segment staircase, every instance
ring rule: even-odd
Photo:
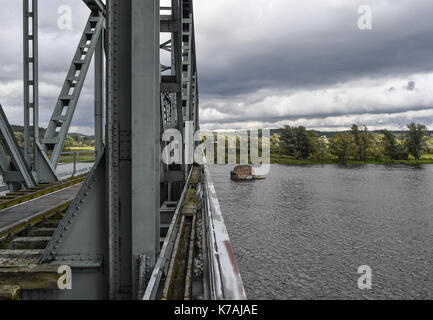
[[[51,151],[51,161],[54,167],[58,167],[57,166],[64,144],[78,101],[91,61],[94,52],[103,27],[105,18],[100,11],[95,10],[91,13],[86,25],[66,78],[48,127],[43,143],[44,150],[47,152]]]

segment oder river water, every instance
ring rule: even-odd
[[[433,165],[413,166],[387,166],[373,165],[342,167],[329,165],[321,166],[294,166],[272,165],[270,173],[265,180],[239,183],[230,181],[230,169],[234,166],[215,166],[210,168],[247,294],[252,299],[433,299]],[[368,265],[372,270],[372,290],[362,290],[358,289],[358,267]]]

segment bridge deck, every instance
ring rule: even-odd
[[[0,210],[0,234],[7,231],[8,228],[22,221],[44,213],[50,210],[60,206],[65,203],[72,201],[76,196],[81,187],[81,183],[48,195],[5,209]]]

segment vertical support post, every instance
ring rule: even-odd
[[[129,203],[127,194],[129,190],[128,186],[123,180],[130,179],[130,170],[127,161],[130,156],[124,152],[122,156],[125,161],[121,161],[121,134],[124,131],[123,150],[130,149],[127,142],[129,132],[125,129],[131,125],[127,122],[130,118],[130,98],[131,88],[130,84],[131,72],[130,56],[131,52],[130,24],[131,18],[131,0],[112,0],[107,3],[108,7],[107,85],[107,199],[109,242],[108,254],[109,258],[108,264],[109,282],[109,298],[112,300],[132,297],[123,295],[124,288],[131,287],[129,246],[130,238],[122,238],[123,232],[130,228],[130,220],[128,214]]]
[[[30,130],[29,125],[30,121],[29,98],[30,100],[29,83],[29,15],[29,5],[28,0],[23,0],[23,72],[24,94],[24,158],[28,165],[30,165]]]
[[[177,128],[180,132],[184,133],[185,127],[184,111],[183,102],[183,91],[182,87],[183,73],[182,74],[183,67],[182,56],[183,58],[182,45],[182,26],[181,22],[182,18],[182,0],[172,0],[172,13],[174,20],[179,27],[172,32],[172,52],[173,62],[172,71],[175,72],[177,84],[179,85],[179,89],[176,93],[176,106]],[[186,181],[188,177],[188,167],[189,166],[185,165],[186,160],[183,153],[182,158],[183,163],[180,169],[183,171],[184,181]],[[180,198],[180,193],[183,188],[181,185],[176,196]],[[185,150],[185,146],[183,145],[183,150]]]
[[[36,162],[38,156],[37,147],[35,143],[33,143],[33,149],[32,151],[30,140],[33,135],[34,142],[39,139],[39,111],[38,104],[39,100],[38,75],[38,0],[28,0],[23,0],[23,47],[24,55],[23,54],[24,79],[24,157],[29,166],[31,167],[31,158],[33,157],[35,164],[35,168],[39,167]],[[31,109],[32,111],[32,125],[30,119]],[[33,126],[33,132],[29,129]],[[31,1],[31,9],[30,6],[30,1]],[[30,46],[32,50],[30,52]],[[30,75],[30,70],[32,71]]]
[[[44,183],[57,181],[58,177],[48,158],[42,149],[39,139],[39,104],[38,51],[38,0],[23,0],[24,29],[23,33],[24,39],[24,128],[24,158],[30,170],[36,172],[37,178],[37,183]],[[33,138],[33,144],[31,147],[31,138]],[[29,129],[33,126],[33,132]],[[30,18],[32,21],[30,24]]]
[[[36,142],[39,142],[39,71],[38,67],[39,63],[38,46],[38,0],[32,0],[33,20],[32,18],[33,26],[32,30],[33,36],[33,94],[33,132],[33,137],[34,141],[33,146],[33,153],[35,168],[39,168],[39,161],[41,161],[37,148]]]
[[[103,74],[103,48],[104,30],[102,30],[96,46],[95,53],[95,73],[94,96],[95,126],[95,151],[96,159],[102,153],[103,149],[103,138],[104,134],[103,117],[103,81],[104,83]]]
[[[148,267],[154,266],[160,249],[160,142],[160,55],[159,51],[160,45],[160,0],[132,0],[132,98],[132,173],[132,233],[133,297],[136,297],[139,271],[138,265],[139,257],[144,254],[148,259]]]
[[[77,167],[76,169],[77,159],[77,152],[73,152],[73,172],[72,176],[75,176],[76,175],[76,171]]]

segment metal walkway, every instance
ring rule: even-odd
[[[76,196],[82,184],[78,184],[73,186],[23,203],[0,211],[0,235],[11,230],[19,225],[50,211],[59,209],[69,204]]]

